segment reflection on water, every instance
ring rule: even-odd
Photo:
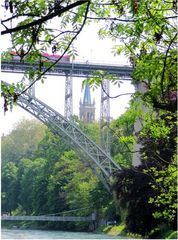
[[[7,229],[1,229],[1,239],[44,239],[87,239],[123,239],[126,237],[114,237],[102,234],[97,234],[81,232],[72,232],[54,231],[36,230],[27,230],[11,229],[13,230]]]

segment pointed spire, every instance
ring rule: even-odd
[[[86,84],[85,87],[84,96],[83,100],[83,104],[91,105],[91,99],[90,88],[88,84]]]
[[[79,109],[80,119],[83,121],[87,122],[91,122],[95,121],[95,104],[93,100],[93,104],[91,98],[90,88],[88,84],[86,84],[85,86],[84,84],[84,89],[83,102],[82,102],[80,98],[80,105]]]

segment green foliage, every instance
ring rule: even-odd
[[[15,158],[13,162],[1,160],[4,162],[2,170],[2,211],[10,211],[14,214],[20,214],[39,215],[48,214],[61,215],[88,216],[92,214],[95,209],[97,208],[98,216],[108,218],[115,217],[115,207],[112,198],[104,188],[90,169],[82,163],[86,161],[78,157],[75,152],[65,145],[64,141],[58,137],[54,135],[47,129],[44,136],[35,148],[31,158],[25,158],[24,155],[28,156],[28,147],[31,148],[31,145],[27,145],[26,151],[23,156],[18,155],[18,162]],[[45,227],[56,229],[75,229],[85,230],[88,228],[88,224],[75,223],[67,223],[63,224],[59,223],[48,223]],[[91,124],[87,127],[85,123],[78,123],[91,137],[99,142],[98,129],[98,124]],[[24,135],[24,131],[19,131],[23,125],[22,121],[7,137],[11,140],[14,133],[18,132],[18,138]],[[9,149],[11,142],[6,141],[6,136],[1,140],[6,142],[6,149]],[[28,129],[33,129],[34,121],[29,121]],[[96,131],[92,131],[92,129],[96,129]],[[6,152],[4,148],[4,153]]]
[[[178,231],[174,231],[166,238],[169,239],[177,239],[178,233]]]
[[[106,20],[99,32],[101,38],[108,37],[121,42],[112,48],[115,55],[123,54],[129,59],[133,69],[133,82],[139,88],[142,83],[146,86],[144,91],[137,91],[132,100],[135,104],[144,104],[148,108],[148,113],[144,114],[139,110],[130,110],[113,124],[114,133],[112,137],[112,155],[117,161],[125,166],[129,166],[131,162],[131,154],[133,143],[133,127],[134,121],[138,117],[142,120],[143,128],[141,132],[137,137],[138,142],[142,144],[141,156],[142,164],[140,168],[124,169],[116,174],[116,182],[115,187],[119,201],[127,210],[126,225],[129,230],[135,233],[146,234],[157,227],[159,222],[169,223],[171,227],[175,228],[176,204],[176,169],[175,165],[176,143],[176,123],[177,97],[176,93],[177,83],[177,51],[176,47],[177,33],[176,23],[177,1],[151,0],[153,1],[123,0],[104,1],[100,0],[86,1],[62,1],[62,4],[55,5],[53,1],[37,0],[39,1],[7,1],[5,9],[9,12],[11,18],[1,20],[5,29],[1,34],[11,33],[12,41],[12,46],[8,51],[15,50],[21,61],[37,62],[38,69],[34,71],[29,71],[24,75],[24,80],[29,79],[34,82],[39,80],[47,70],[53,67],[60,59],[55,62],[49,63],[47,58],[44,64],[46,70],[42,71],[41,53],[51,49],[52,53],[58,52],[61,56],[66,53],[70,54],[73,59],[77,54],[76,50],[71,47],[73,42],[82,30],[88,16],[90,24],[93,18],[96,22]],[[16,151],[13,138],[4,138],[2,145],[2,154],[5,164],[3,163],[3,178],[7,180],[8,191],[3,189],[3,199],[7,200],[7,196],[14,189],[10,185],[9,179],[16,185],[16,177],[21,175],[25,185],[28,183],[26,176],[40,172],[44,172],[39,178],[34,177],[34,185],[39,191],[40,198],[42,192],[40,186],[51,193],[51,198],[46,200],[48,207],[56,202],[55,209],[58,209],[56,197],[61,204],[59,211],[88,203],[88,199],[96,200],[98,195],[105,196],[103,191],[87,169],[79,164],[79,160],[74,153],[69,151],[62,141],[48,133],[39,146],[38,150],[34,157],[34,148],[27,153],[27,149],[20,148]],[[16,91],[16,85],[10,87],[2,86],[2,95],[4,99],[4,112],[16,101],[19,93],[25,91],[24,85],[18,85]],[[119,85],[120,81],[113,76],[105,75],[101,72],[96,72],[88,82],[94,87],[98,87],[103,79],[107,79]],[[31,159],[24,162],[27,170],[23,166],[19,172],[16,164],[24,156]],[[16,20],[16,16],[19,20],[15,22],[15,30],[5,28],[6,22]],[[46,202],[39,202],[34,207],[36,212],[44,211],[39,205],[45,206]],[[44,161],[41,168],[35,160],[41,157]],[[55,18],[58,22],[59,29],[53,29]],[[84,127],[97,141],[97,136],[92,135],[91,128]],[[29,202],[27,207],[28,211],[32,211],[33,204]],[[104,204],[100,209],[102,213],[107,212]],[[87,175],[83,178],[78,170],[84,171]],[[15,208],[13,200],[8,209]],[[5,57],[10,60],[10,56],[5,52]],[[45,182],[41,183],[45,171]],[[33,199],[39,193],[34,192]],[[73,201],[73,196],[76,196],[77,201]],[[113,202],[108,198],[106,203]],[[83,182],[79,183],[82,177]],[[25,140],[22,144],[24,147]],[[65,172],[66,176],[61,173]]]
[[[105,36],[109,36],[115,39],[119,38],[121,43],[113,48],[116,54],[120,55],[122,53],[129,57],[134,69],[133,74],[133,81],[137,84],[143,81],[147,90],[135,95],[135,99],[141,99],[144,104],[152,110],[141,116],[143,127],[141,132],[137,138],[142,145],[142,159],[143,169],[140,174],[148,174],[153,179],[148,179],[147,184],[150,184],[149,191],[154,195],[145,201],[145,213],[141,211],[139,212],[127,206],[128,211],[127,228],[138,233],[146,234],[141,222],[137,225],[136,219],[146,217],[148,207],[150,203],[156,212],[151,211],[154,217],[160,221],[168,223],[175,228],[176,214],[176,167],[174,157],[176,149],[176,118],[174,114],[176,110],[176,64],[177,59],[176,52],[176,42],[177,34],[174,20],[177,10],[174,2],[158,1],[153,1],[149,2],[143,1],[130,1],[131,4],[125,1],[121,1],[118,8],[117,1],[113,2],[118,18],[118,22],[112,22],[99,32]],[[119,200],[121,196],[129,205],[132,201],[122,192],[129,183],[129,179],[120,189],[117,185]],[[117,177],[121,177],[120,182],[125,179],[121,172]],[[132,192],[135,187],[134,181],[130,187]],[[150,223],[150,227],[154,220],[151,216]],[[135,182],[135,175],[133,171],[132,176]],[[139,203],[140,196],[136,198]],[[124,19],[119,21],[122,16]]]
[[[143,156],[145,156],[148,162],[152,162],[152,167],[146,168],[144,172],[150,175],[155,181],[150,184],[153,190],[156,190],[157,194],[150,198],[148,202],[157,207],[153,215],[157,219],[159,219],[164,222],[170,224],[174,228],[176,227],[177,205],[177,178],[176,155],[176,116],[172,113],[165,112],[160,114],[160,119],[156,118],[152,123],[152,127],[147,126],[142,130],[144,137],[141,139],[144,145],[143,150]],[[150,143],[148,148],[148,142]]]
[[[118,76],[113,74],[110,74],[100,70],[96,70],[98,71],[94,71],[91,77],[86,79],[87,80],[84,80],[83,84],[88,84],[90,85],[92,89],[94,89],[98,88],[101,84],[102,81],[104,80],[108,80],[119,87],[122,83],[122,82],[119,78],[118,80]]]
[[[176,117],[174,113],[164,111],[160,111],[159,116],[152,112],[144,113],[143,126],[140,134],[139,139],[142,144],[141,154],[142,166],[123,170],[120,172],[116,173],[116,182],[114,186],[116,190],[119,205],[127,209],[126,226],[129,231],[134,233],[138,233],[146,236],[150,231],[161,223],[168,224],[172,229],[176,229],[177,209],[177,179],[176,154]]]
[[[174,231],[170,229],[170,226],[163,224],[161,224],[150,232],[148,237],[150,238],[148,239],[171,239],[169,238],[174,239],[178,239],[176,238],[177,234],[177,231]]]
[[[119,207],[127,209],[127,215],[125,221],[127,230],[132,233],[144,235],[147,235],[153,227],[159,223],[152,215],[155,209],[156,208],[150,205],[152,204],[148,204],[149,198],[155,195],[155,190],[152,190],[149,182],[152,180],[150,176],[143,173],[142,170],[142,166],[135,168],[124,169],[120,172],[116,173],[115,178],[115,182],[114,187],[118,201]]]
[[[143,115],[139,105],[134,103],[131,103],[130,108],[116,120],[114,120],[111,124],[111,154],[113,157],[115,161],[119,163],[119,165],[126,167],[130,166],[132,163],[132,153],[133,145],[135,141],[133,133],[134,129],[134,124],[137,118]]]
[[[145,114],[143,126],[140,136],[143,138],[148,136],[148,128],[149,130],[149,136],[155,140],[156,141],[162,138],[167,138],[171,133],[173,127],[174,129],[174,124],[175,123],[170,121],[172,120],[174,121],[174,115],[169,113],[165,117],[165,112],[160,112],[159,117],[159,119],[156,115],[155,112],[151,111],[147,111],[149,112]]]
[[[45,204],[46,202],[47,190],[46,192],[47,184],[47,179],[43,177],[47,174],[46,169],[47,160],[38,158],[34,160],[24,159],[22,159],[21,164],[19,170],[21,174],[23,175],[19,176],[21,189],[19,196],[20,205],[21,205],[27,214],[40,214],[45,213],[47,209]]]
[[[126,1],[112,1],[112,3],[108,3],[106,8],[101,2],[93,3],[94,8],[93,13],[95,18],[102,20],[106,19],[107,23],[100,29],[99,34],[101,38],[108,37],[112,38],[114,40],[118,40],[121,42],[113,47],[113,51],[115,55],[123,54],[129,58],[133,68],[133,82],[136,83],[144,82],[146,85],[147,91],[139,96],[144,100],[145,103],[151,103],[152,106],[157,109],[163,109],[175,112],[176,110],[177,61],[176,46],[177,33],[175,20],[176,18],[176,1],[169,2],[165,1],[159,1],[155,0],[151,1]],[[90,83],[97,85],[101,82],[102,76],[97,75]],[[102,6],[99,11],[98,6]]]
[[[47,130],[44,137],[39,143],[36,151],[35,154],[36,157],[40,157],[48,159],[52,162],[51,163],[58,161],[58,160],[64,153],[64,152],[69,150],[69,148],[61,138],[53,134],[48,130]],[[53,164],[52,165],[53,167]]]
[[[15,163],[13,162],[8,162],[6,165],[2,166],[2,171],[1,180],[2,178],[1,185],[1,190],[2,196],[1,200],[2,206],[2,212],[10,212],[17,207],[17,201],[16,201],[19,191],[18,186],[17,175],[18,169]]]
[[[159,170],[154,167],[144,171],[152,175],[155,179],[155,183],[151,185],[153,189],[154,189],[159,192],[159,194],[154,196],[149,199],[149,203],[151,203],[156,206],[157,206],[157,209],[155,213],[153,213],[153,216],[158,219],[164,219],[169,222],[174,222],[176,218],[177,206],[177,172],[176,161],[174,161],[176,165],[169,165],[168,168],[167,168],[163,170]]]
[[[36,120],[26,120],[24,119],[18,123],[15,127],[10,134],[7,135],[2,137],[1,153],[2,161],[2,166],[7,162],[11,161],[14,162],[18,164],[19,160],[24,157],[31,158],[33,158],[39,142],[40,142],[44,135],[45,131],[45,126],[40,123]]]
[[[30,64],[36,63],[36,69],[32,68],[26,71],[23,77],[24,84],[19,88],[10,89],[2,87],[2,95],[4,98],[4,111],[7,111],[9,105],[13,105],[16,101],[18,96],[31,86],[27,83],[29,79],[31,85],[40,80],[44,81],[45,77],[44,74],[49,70],[66,54],[68,54],[73,60],[77,55],[77,51],[73,46],[73,42],[77,37],[83,28],[85,24],[89,8],[90,2],[89,0],[79,1],[66,0],[60,1],[47,1],[40,0],[34,1],[27,1],[23,2],[16,0],[18,1],[5,1],[4,17],[2,20],[2,35],[10,34],[11,40],[11,46],[3,55],[6,59],[10,60],[10,53],[15,52],[21,62],[27,62]],[[47,52],[47,51],[58,55],[57,59],[51,62],[48,57],[42,57],[42,53]],[[57,22],[57,28],[53,28],[55,27]]]
[[[79,128],[86,134],[88,134],[86,135],[90,137],[90,139],[91,139],[98,144],[100,144],[100,126],[98,122],[90,123],[89,123],[78,121],[77,123]]]

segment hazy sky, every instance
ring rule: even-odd
[[[78,56],[75,61],[92,61],[102,63],[125,65],[128,64],[126,58],[117,56],[118,57],[114,57],[112,52],[112,48],[115,43],[110,40],[100,40],[97,35],[98,26],[87,26],[78,38],[74,45],[78,50]],[[52,77],[48,77],[44,84],[38,83],[36,85],[36,97],[48,104],[50,106],[54,108],[62,114],[64,113],[65,77]],[[12,129],[14,124],[16,123],[24,117],[30,118],[32,116],[19,107],[14,107],[12,112],[8,111],[4,116],[2,107],[1,106],[2,111],[1,112],[1,133],[8,133]],[[110,100],[111,117],[116,118],[123,113],[128,105],[129,100],[130,96],[126,96]],[[73,78],[73,110],[75,115],[79,115],[79,101],[81,96],[82,78]],[[134,92],[134,87],[130,83],[126,81],[119,89],[117,86],[110,86],[110,95],[114,96],[121,93],[130,92]],[[22,75],[20,74],[13,74],[1,73],[1,80],[9,81],[9,83],[17,81],[21,79]],[[96,118],[99,119],[100,109],[100,88],[94,92],[90,92],[95,99],[96,103]],[[2,38],[1,41],[3,41],[3,50],[5,50],[7,46],[6,44],[7,42],[5,38]]]

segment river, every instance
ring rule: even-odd
[[[1,239],[7,239],[11,240],[16,239],[40,239],[64,239],[123,239],[127,237],[120,236],[114,237],[103,234],[99,234],[80,232],[72,232],[56,231],[36,230],[29,230],[11,229],[1,229]]]

